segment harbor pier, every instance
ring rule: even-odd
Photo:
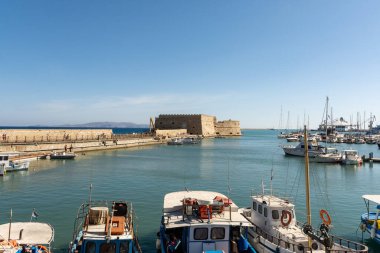
[[[118,134],[113,134],[112,129],[1,129],[0,133],[2,137],[0,140],[0,152],[5,152],[9,153],[14,152],[21,154],[13,159],[34,158],[55,152],[82,152],[115,149],[119,149],[139,146],[159,144],[163,141],[150,133]]]

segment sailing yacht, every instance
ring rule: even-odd
[[[250,242],[259,253],[271,253],[275,252],[282,253],[321,252],[358,252],[363,253],[368,252],[368,248],[364,245],[328,234],[329,233],[331,222],[331,218],[326,210],[321,210],[320,215],[322,222],[318,231],[312,228],[311,223],[309,176],[309,160],[307,155],[305,158],[306,203],[307,209],[307,223],[303,225],[296,220],[295,205],[288,200],[271,195],[266,195],[263,190],[262,195],[251,196],[251,205],[249,209],[244,210],[243,214],[253,226],[248,228],[250,236],[248,238]],[[307,143],[306,125],[304,132],[305,143]],[[306,144],[305,154],[308,152]]]
[[[327,143],[334,143],[337,141],[334,135],[332,134],[328,135],[328,124],[327,124],[329,116],[328,113],[328,105],[329,99],[327,96],[326,100],[325,111],[325,127],[324,125],[325,131],[324,135],[325,139],[325,144],[326,148],[325,148],[323,153],[319,154],[318,154],[314,157],[310,157],[310,161],[312,162],[323,163],[338,163],[342,161],[342,154],[338,152],[337,148],[331,147],[327,147]],[[332,113],[332,109],[331,111],[331,132],[333,132],[333,125],[332,118],[333,120]]]

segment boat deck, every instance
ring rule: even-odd
[[[11,228],[10,239],[15,240],[20,244],[50,244],[54,237],[54,230],[51,225],[46,223],[32,222],[11,222]],[[0,238],[8,238],[9,228],[9,223],[0,225]]]
[[[194,226],[206,223],[217,223],[222,225],[251,226],[251,225],[242,215],[242,210],[226,196],[217,192],[201,191],[182,191],[167,194],[164,199],[163,218],[167,228],[171,228],[187,226]],[[185,199],[191,199],[197,202],[197,207],[206,206],[212,210],[202,218],[194,213],[191,209],[194,206],[190,206],[190,213],[186,214],[184,202]],[[216,196],[228,201],[229,204],[223,205],[225,204],[219,205],[215,201]]]

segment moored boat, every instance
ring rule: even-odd
[[[166,143],[169,145],[183,145],[184,143],[183,144],[183,139],[181,138],[174,138],[170,140]]]
[[[363,233],[364,232],[368,232],[373,240],[379,244],[380,244],[380,216],[379,218],[380,210],[380,195],[363,195],[362,198],[364,199],[366,206],[367,212],[362,214],[361,217],[361,223],[360,227]],[[370,210],[370,203],[374,203],[376,206],[376,210],[375,212]]]
[[[81,204],[74,225],[73,240],[70,244],[69,248],[69,252],[74,253],[102,253],[106,252],[121,253],[129,252],[133,253],[137,252],[141,253],[141,249],[137,239],[137,237],[134,226],[134,221],[132,205],[124,201],[92,201]]]
[[[282,147],[285,154],[288,155],[295,156],[299,156],[304,157],[305,155],[305,146],[304,142],[300,142],[297,146],[284,146]],[[321,154],[325,152],[325,148],[322,146],[320,144],[319,146],[317,141],[313,140],[308,142],[308,151],[309,157],[314,157],[319,154]]]
[[[363,161],[362,162],[362,158],[359,155],[357,150],[343,150],[342,153],[342,164],[349,165],[361,165]]]
[[[234,202],[226,196],[217,192],[203,191],[180,191],[166,194],[164,198],[163,212],[159,235],[156,245],[157,249],[162,253],[177,252],[196,253],[201,252],[217,253],[226,252],[234,252],[238,253],[243,252],[252,253],[256,252],[246,239],[247,227],[251,226],[249,222],[242,216],[242,212]]]
[[[196,137],[187,137],[182,140],[183,144],[196,144],[200,143],[200,138]]]
[[[38,253],[51,253],[51,244],[54,240],[54,230],[52,226],[47,223],[35,222],[12,222],[0,225],[0,253],[21,253],[25,252]]]
[[[0,176],[4,176],[7,172],[19,171],[28,170],[29,166],[29,161],[11,161],[12,156],[10,154],[6,153],[0,153]]]
[[[287,142],[298,142],[299,140],[299,138],[294,136],[290,136],[292,137],[288,137],[286,138]]]
[[[73,159],[77,156],[76,155],[75,153],[67,152],[55,152],[50,154],[50,159]]]

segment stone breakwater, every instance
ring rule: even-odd
[[[9,129],[0,129],[0,152],[19,152],[23,155],[36,156],[53,152],[58,152],[67,151],[78,152],[126,148],[147,145],[159,144],[163,143],[149,134],[123,134],[117,135],[113,134],[111,129],[43,129],[39,130]]]

